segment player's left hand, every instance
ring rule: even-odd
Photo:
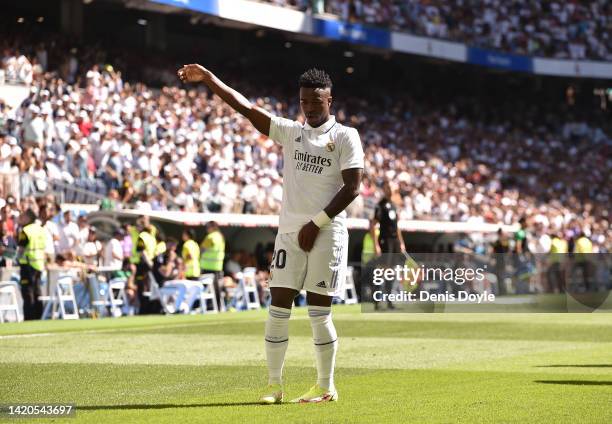
[[[314,244],[319,231],[319,227],[311,221],[310,221],[302,227],[298,235],[298,242],[301,249],[307,252],[311,250]]]

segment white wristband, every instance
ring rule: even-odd
[[[320,228],[325,225],[331,222],[331,218],[328,216],[324,210],[321,210],[317,215],[312,218],[313,223],[318,227]]]

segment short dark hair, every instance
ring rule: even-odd
[[[190,239],[194,239],[195,237],[195,233],[194,229],[190,228],[184,228],[182,233],[188,235]]]
[[[325,71],[314,68],[311,68],[302,74],[299,78],[299,88],[332,88],[332,82],[330,77]]]
[[[27,218],[29,223],[33,223],[37,218],[37,216],[35,212],[30,208],[29,208],[24,212]]]

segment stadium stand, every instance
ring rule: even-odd
[[[31,208],[38,214],[48,233],[51,255],[59,255],[73,265],[87,258],[93,263],[103,263],[107,241],[96,240],[87,221],[60,213],[59,203],[98,203],[103,210],[177,211],[255,214],[278,214],[282,197],[282,157],[279,146],[253,129],[250,123],[207,92],[192,86],[180,86],[175,76],[177,59],[171,56],[135,54],[127,48],[100,45],[78,46],[60,33],[30,31],[25,26],[0,39],[2,69],[7,81],[28,87],[27,98],[15,109],[0,101],[0,196],[2,252],[15,251],[18,212]],[[371,91],[350,93],[335,100],[334,109],[337,119],[358,128],[365,147],[367,175],[363,182],[361,196],[347,210],[352,217],[369,218],[380,196],[383,179],[394,180],[401,219],[515,224],[523,217],[534,237],[556,234],[571,242],[584,233],[593,243],[594,252],[610,251],[612,236],[609,221],[611,123],[577,108],[551,106],[543,99],[536,104],[533,98],[508,100],[455,93],[452,99],[443,96],[444,86],[424,95],[389,81],[373,81]],[[256,81],[243,81],[236,75],[248,68],[247,58],[239,67],[219,64],[215,70],[243,92],[270,96],[250,98],[274,114],[300,119],[293,86],[273,86],[263,91]],[[240,252],[237,269],[255,267],[259,301],[264,304],[263,283],[266,279],[266,254]],[[124,259],[130,256],[131,240],[125,230],[120,241]],[[171,276],[179,279],[185,267],[175,256]],[[226,287],[240,286],[238,280],[228,277]],[[128,288],[125,292],[126,304],[135,299]],[[283,69],[270,70],[271,78],[278,78]]]
[[[108,64],[77,55],[78,72],[47,72],[38,76],[28,97],[16,111],[5,110],[0,116],[4,124],[1,167],[4,186],[20,186],[12,194],[19,200],[50,191],[62,192],[67,202],[96,202],[106,195],[102,207],[121,204],[145,210],[172,210],[277,214],[282,196],[281,180],[282,158],[279,147],[255,131],[247,121],[207,93],[168,85],[156,90],[141,83],[124,82],[121,73]],[[403,218],[483,222],[511,224],[523,216],[551,231],[586,228],[598,242],[605,240],[610,189],[604,171],[610,140],[608,125],[573,119],[570,114],[545,125],[547,117],[534,108],[500,109],[497,118],[489,118],[483,110],[468,111],[468,99],[457,98],[450,104],[419,104],[406,93],[370,100],[367,110],[358,106],[363,99],[351,98],[336,102],[336,113],[341,121],[347,120],[360,129],[366,146],[368,172],[361,197],[348,209],[351,216],[368,218],[381,191],[377,185],[383,177],[397,180]],[[262,106],[280,115],[297,116],[295,106],[289,106],[292,93],[281,93],[284,97],[255,99]],[[40,56],[40,44],[20,45],[21,51],[37,51]],[[581,160],[570,163],[566,158],[580,156]],[[79,83],[69,84],[70,79],[78,79]],[[358,109],[358,113],[350,116],[349,111]]]

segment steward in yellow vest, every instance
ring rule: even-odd
[[[558,235],[554,235],[551,241],[550,260],[551,263],[562,262],[564,255],[568,253],[568,242],[562,238]]]
[[[142,231],[139,235],[139,241],[141,240],[144,245],[144,252],[148,259],[152,261],[155,255],[157,244],[157,242],[155,238],[150,232],[146,231]]]
[[[375,242],[372,236],[370,230],[364,235],[363,242],[362,253],[361,257],[362,265],[369,263],[373,259],[374,259],[376,255]],[[380,232],[379,228],[375,228],[375,236],[377,240],[379,238]]]
[[[151,292],[151,277],[153,270],[153,264],[157,243],[155,238],[149,231],[140,231],[136,244],[136,251],[138,255],[137,262],[131,266],[135,267],[134,280],[137,289],[138,305],[138,314],[153,314],[161,312],[161,305],[157,299],[153,300],[146,294]]]
[[[225,241],[223,236],[215,222],[209,222],[206,226],[207,234],[201,244],[200,267],[204,272],[221,272],[223,269],[223,264],[225,253]]]
[[[38,299],[41,294],[40,289],[41,273],[45,267],[45,261],[46,235],[45,230],[37,221],[36,215],[30,208],[20,215],[19,222],[21,229],[18,236],[18,244],[20,248],[20,276],[21,290],[23,299],[24,319],[28,320],[35,319],[40,319],[42,315],[42,302]]]
[[[581,233],[580,237],[576,240],[574,248],[574,253],[579,254],[588,254],[593,253],[593,247],[592,243],[588,237],[583,233]]]
[[[200,261],[200,266],[202,274],[211,273],[215,275],[213,282],[215,289],[216,300],[218,305],[222,305],[221,300],[221,292],[223,292],[224,299],[227,297],[225,288],[221,283],[223,276],[223,265],[225,254],[225,240],[216,222],[211,221],[206,224],[206,230],[207,234],[200,245],[201,250]]]
[[[200,258],[200,249],[198,245],[194,240],[195,237],[193,229],[184,229],[182,235],[183,244],[181,252],[181,256],[185,265],[185,278],[192,280],[198,280],[200,276],[200,266],[199,262]]]
[[[129,225],[128,229],[132,239],[132,254],[129,261],[133,264],[138,264],[140,259],[140,252],[137,251],[137,246],[143,232],[150,234],[155,242],[156,244],[155,238],[157,235],[157,229],[155,226],[151,225],[148,216],[141,216],[137,221],[135,226]],[[149,259],[153,259],[155,251],[155,246],[152,251],[148,248],[147,253],[152,253],[149,255]],[[147,235],[143,236],[148,239]],[[149,240],[148,243],[152,243]]]
[[[596,289],[595,283],[591,279],[593,276],[593,264],[591,263],[593,255],[593,244],[583,231],[581,232],[579,237],[576,241],[574,247],[574,259],[576,268],[580,268],[582,270],[583,284],[587,292]]]

